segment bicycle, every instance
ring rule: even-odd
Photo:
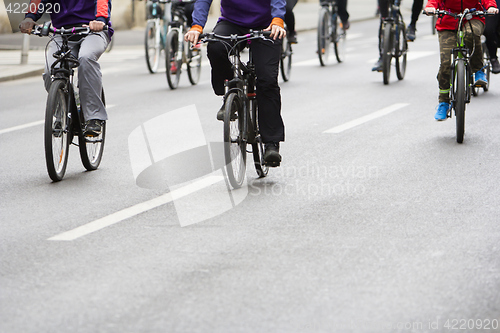
[[[174,1],[170,0],[167,2],[172,2],[172,19],[169,25],[166,40],[165,52],[166,62],[166,73],[168,84],[171,89],[176,89],[178,86],[182,69],[182,65],[186,64],[187,71],[189,80],[192,85],[196,85],[199,80],[201,72],[201,63],[202,57],[200,48],[196,46],[190,47],[189,42],[184,41],[184,33],[189,30],[187,23],[187,18],[184,11],[184,5],[195,2],[195,0],[178,0]]]
[[[271,33],[267,31],[250,31],[247,35],[239,35],[223,36],[210,33],[200,35],[200,42],[222,42],[227,46],[229,58],[231,62],[234,75],[233,79],[225,81],[225,87],[226,91],[224,96],[225,108],[223,131],[225,163],[229,182],[233,188],[239,188],[243,183],[246,171],[246,162],[247,144],[251,144],[255,168],[259,178],[264,177],[268,174],[269,166],[279,166],[277,165],[267,165],[264,160],[264,144],[260,135],[258,124],[258,106],[256,96],[256,74],[253,62],[251,47],[248,55],[249,59],[246,64],[240,59],[240,53],[243,48],[241,44],[245,43],[247,47],[253,39],[267,39]]]
[[[455,110],[456,126],[456,141],[463,144],[465,125],[465,114],[466,104],[470,103],[471,92],[473,89],[473,75],[469,60],[474,53],[475,49],[469,54],[469,50],[465,44],[465,34],[466,36],[465,24],[471,20],[473,16],[478,16],[482,17],[491,14],[473,9],[466,9],[461,13],[457,14],[444,10],[436,10],[433,15],[440,17],[445,15],[449,15],[459,20],[457,32],[457,43],[456,48],[452,49],[451,54],[452,58],[451,63],[450,97],[451,101],[451,106],[446,117],[451,119],[453,110]],[[430,14],[424,11],[426,15]]]
[[[472,90],[473,97],[478,95],[481,88],[483,88],[484,92],[487,92],[489,89],[490,79],[491,69],[492,67],[489,53],[488,49],[486,45],[486,40],[484,36],[483,34],[481,37],[482,41],[483,63],[483,68],[485,71],[487,82],[486,86],[482,87],[483,86],[474,86]]]
[[[282,39],[282,47],[280,63],[280,69],[283,80],[286,82],[290,79],[292,64],[292,55],[293,53],[292,48],[292,44],[289,40],[288,35],[288,29],[284,28],[287,30],[287,32],[286,36]]]
[[[50,69],[53,79],[48,94],[46,106],[44,133],[44,144],[47,170],[50,178],[56,182],[62,180],[66,170],[70,143],[79,147],[80,155],[84,167],[89,171],[97,169],[101,161],[103,152],[106,132],[106,122],[103,123],[101,135],[94,137],[88,137],[84,135],[85,119],[80,105],[77,69],[79,65],[79,61],[71,52],[68,42],[69,38],[76,35],[83,36],[91,34],[89,27],[62,28],[60,29],[50,28],[51,23],[47,22],[42,26],[35,26],[31,34],[42,36],[48,36],[52,33],[51,42],[57,35],[62,37],[62,43],[57,52],[53,55],[56,59]],[[105,105],[104,89],[101,93],[102,100]],[[74,136],[78,136],[78,144],[73,142]]]
[[[405,75],[407,59],[408,43],[406,33],[406,27],[400,9],[401,0],[393,0],[390,5],[388,17],[381,20],[381,28],[380,26],[381,36],[380,42],[382,57],[382,64],[383,80],[384,84],[389,84],[390,79],[391,65],[392,59],[395,59],[396,72],[398,80],[403,80]]]
[[[145,33],[145,48],[146,62],[149,72],[153,74],[157,72],[158,70],[161,58],[161,54],[164,50],[167,30],[167,25],[164,16],[165,7],[161,5],[166,4],[167,0],[149,0],[146,2],[147,22]]]
[[[326,66],[329,57],[330,43],[333,43],[333,46],[337,61],[340,63],[345,60],[345,55],[346,51],[345,47],[346,35],[346,31],[342,28],[342,24],[338,12],[338,8],[335,0],[320,0],[320,7],[317,34],[317,52],[321,66]]]

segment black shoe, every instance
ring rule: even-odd
[[[297,39],[297,35],[296,31],[289,31],[288,38],[289,42],[292,44],[296,44],[298,43]]]
[[[372,71],[382,72],[383,70],[383,59],[380,57],[379,59],[374,65],[372,69]]]
[[[349,29],[350,25],[350,22],[348,21],[344,21],[346,22],[342,22],[342,28],[344,31]]]
[[[413,42],[416,38],[416,27],[414,25],[410,24],[407,28],[407,40],[411,42]]]
[[[217,120],[222,121],[224,120],[225,106],[225,104],[224,101],[222,105],[217,113]]]
[[[500,63],[498,59],[499,58],[494,58],[496,59],[491,59],[492,73],[496,74],[500,73]]]
[[[105,121],[96,119],[92,119],[86,122],[86,123],[84,132],[85,136],[96,137],[100,135],[102,131],[102,127]]]
[[[266,165],[270,167],[276,167],[280,165],[281,160],[281,156],[279,153],[279,144],[280,143],[276,142],[265,143],[265,147],[264,160]]]

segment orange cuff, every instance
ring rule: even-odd
[[[282,28],[284,28],[284,23],[283,19],[277,17],[273,18],[273,19],[271,23],[271,25],[277,25],[281,27]]]
[[[200,33],[200,34],[203,33],[203,27],[202,27],[199,25],[193,25],[190,29],[190,31],[196,31]]]

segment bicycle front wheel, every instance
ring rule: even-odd
[[[239,188],[243,183],[246,170],[246,143],[243,139],[243,134],[245,130],[244,126],[243,107],[242,102],[236,93],[230,93],[225,102],[224,125],[224,149],[226,168],[229,182],[233,188]]]
[[[252,150],[255,169],[260,179],[268,175],[269,168],[266,164],[264,158],[265,149],[264,148],[264,144],[260,135],[258,123],[258,105],[256,100],[251,101],[252,109],[252,117],[254,124],[253,124],[255,136],[255,140],[252,144]]]
[[[280,62],[280,68],[282,77],[285,82],[289,80],[290,79],[292,60],[292,52],[291,45],[287,36],[282,39],[282,52]]]
[[[146,27],[145,38],[145,43],[146,61],[148,69],[151,73],[155,73],[158,71],[160,60],[160,54],[161,50],[160,45],[160,37],[159,24],[157,24],[156,20],[149,20]]]
[[[177,29],[173,29],[167,34],[166,43],[165,55],[166,59],[166,75],[168,84],[171,89],[176,89],[178,86],[180,78],[182,63],[182,59],[180,55],[179,33]]]
[[[406,33],[404,24],[400,23],[398,27],[398,35],[396,43],[396,56],[395,60],[396,64],[396,72],[398,80],[403,80],[405,75],[407,59],[408,41],[407,43]]]
[[[323,7],[320,10],[318,25],[317,34],[317,51],[319,59],[321,66],[325,66],[327,63],[329,55],[329,48],[331,40],[331,30],[330,26],[331,22],[331,16],[327,8]]]
[[[386,22],[383,27],[382,37],[383,39],[382,44],[383,50],[382,48],[383,71],[383,80],[384,84],[388,84],[390,79],[391,64],[392,56],[393,37],[392,32],[392,24]]]
[[[456,139],[458,143],[462,143],[464,138],[465,116],[466,92],[466,71],[465,64],[463,59],[458,59],[456,66],[456,74],[454,80],[454,86],[455,94],[454,92],[455,99],[454,104],[456,120]]]
[[[337,14],[336,17],[335,21],[336,23],[334,28],[336,32],[335,31],[334,49],[337,60],[340,63],[344,61],[345,60],[346,48],[346,31],[344,30],[340,21],[340,18]]]
[[[201,48],[192,48],[188,46],[187,49],[187,71],[189,80],[192,85],[196,85],[199,81],[201,72],[201,67],[202,55]]]
[[[89,171],[96,170],[100,164],[102,157],[106,132],[106,124],[104,121],[102,128],[101,134],[96,137],[86,137],[83,132],[83,127],[79,134],[79,146],[80,156],[83,164],[85,168]],[[105,105],[104,89],[101,93],[101,99]]]
[[[45,153],[47,170],[50,178],[56,182],[62,180],[66,170],[68,158],[70,122],[67,99],[67,95],[65,92],[65,87],[66,83],[62,80],[54,80],[50,87],[46,106],[44,135]]]

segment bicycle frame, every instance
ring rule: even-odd
[[[472,71],[470,65],[470,59],[475,51],[475,44],[473,41],[473,50],[469,55],[469,50],[465,44],[465,34],[466,36],[465,24],[470,23],[472,15],[467,8],[459,17],[459,20],[457,34],[457,47],[451,50],[452,59],[451,66],[450,97],[453,108],[457,100],[455,94],[455,89],[453,89],[456,76],[456,69],[459,61],[464,61],[466,73],[466,90],[465,103],[470,103],[471,98],[472,80]],[[467,20],[465,23],[463,19]]]
[[[255,125],[256,109],[253,104],[256,102],[255,83],[255,68],[253,64],[251,48],[249,51],[249,60],[247,64],[242,62],[240,56],[241,51],[239,45],[235,45],[229,57],[229,59],[232,65],[234,77],[233,79],[225,82],[225,96],[227,97],[230,93],[235,92],[238,94],[243,105],[243,122],[245,130],[243,134],[242,140],[247,143],[255,143]],[[250,44],[249,40],[246,45]]]

